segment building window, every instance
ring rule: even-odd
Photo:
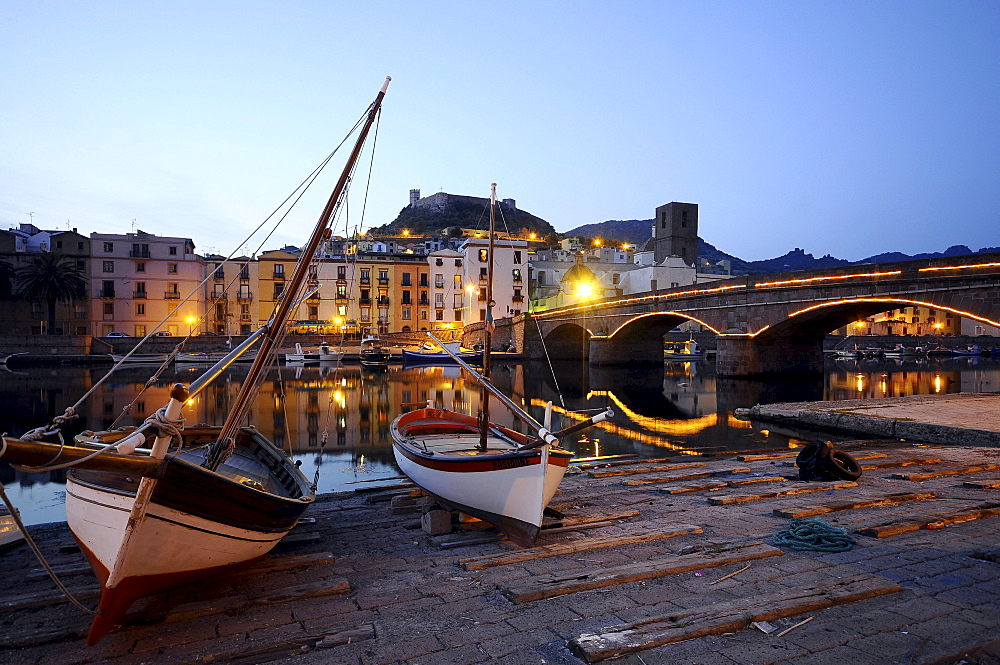
[[[479,249],[479,262],[483,263],[488,262],[489,258],[489,253],[487,249]]]
[[[142,273],[146,272],[146,266],[145,262],[138,262],[134,265],[136,265],[136,272],[138,273]]]
[[[136,315],[142,316],[145,315],[145,303],[137,303],[136,306]]]
[[[453,308],[457,310],[463,307],[463,293],[457,293],[453,295]]]
[[[453,281],[453,285],[455,289],[460,291],[462,286],[462,278],[460,274],[455,274]]]
[[[309,320],[318,320],[318,307],[314,306],[309,306]]]
[[[412,314],[412,308],[408,307],[403,307],[401,310],[401,316],[402,320],[407,321],[411,320]]]
[[[428,274],[426,273],[421,273],[420,276],[420,281],[419,286],[423,287],[427,287],[428,285]]]
[[[168,253],[173,256],[177,255],[177,247],[175,246],[170,246],[169,249]]]
[[[135,337],[146,337],[146,325],[135,325]]]
[[[434,305],[437,310],[443,308],[443,293],[435,293]]]
[[[168,263],[168,273],[172,274],[176,274],[178,271],[178,267],[176,263]]]
[[[484,280],[488,278],[488,272],[486,267],[481,267],[480,270],[479,280]]]
[[[106,318],[114,316],[114,303],[108,302],[103,303],[103,313]]]
[[[456,309],[452,311],[454,315],[454,320],[457,322],[462,320],[462,310],[460,309]]]
[[[522,258],[521,251],[519,250],[515,250],[514,253],[514,263],[518,265],[522,263]]]
[[[249,264],[243,264],[240,268],[239,278],[243,280],[249,280]]]
[[[434,283],[435,288],[444,288],[444,279],[442,274],[436,274],[435,277],[435,285]]]
[[[513,281],[516,282],[520,282],[522,281],[521,270],[519,269],[513,269],[512,271]]]
[[[370,269],[364,267],[361,271],[361,277],[360,282],[363,284],[370,284]]]
[[[411,304],[411,291],[405,289],[402,293],[402,304]]]
[[[338,285],[336,289],[336,299],[347,299],[347,289],[346,285]]]
[[[411,281],[411,273],[405,271],[402,275],[402,286],[412,286]]]
[[[428,310],[426,309],[421,309],[420,312],[420,319],[425,321],[428,320]]]
[[[435,319],[438,321],[443,321],[444,316],[443,314],[443,310],[437,310],[436,313]]]
[[[480,309],[480,316],[479,320],[481,321],[485,321],[486,319],[486,309]]]
[[[545,271],[539,271],[538,274],[537,281],[539,285],[545,285],[546,281],[545,280],[546,278]]]
[[[341,265],[337,267],[337,280],[346,280],[346,266]]]
[[[366,322],[370,322],[371,318],[370,312],[370,308],[361,308],[361,321]]]
[[[273,270],[273,278],[279,278],[284,279],[284,264],[275,264]]]
[[[285,285],[284,283],[274,283],[274,295],[273,300],[278,300],[281,295],[283,294]]]
[[[103,245],[103,251],[106,253],[111,253],[114,251],[113,242],[104,242]]]
[[[114,261],[103,261],[103,267],[102,265],[103,272],[108,273],[114,273]]]

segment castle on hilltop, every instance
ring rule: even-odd
[[[410,189],[409,194],[410,207],[423,208],[442,211],[454,203],[465,203],[485,206],[489,204],[489,198],[458,195],[440,192],[421,198],[419,189]],[[500,204],[512,210],[516,210],[516,201],[511,198],[500,199]]]

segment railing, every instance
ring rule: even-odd
[[[380,277],[378,280],[379,285],[388,285],[389,283],[389,279]]]
[[[387,297],[379,297],[377,300],[377,304],[380,306],[388,306],[390,303],[390,299]]]
[[[134,250],[129,253],[130,258],[144,258],[148,259],[151,258],[150,253],[148,249],[140,251],[134,251]]]
[[[228,298],[227,293],[223,292],[216,292],[211,294],[211,300],[227,300]]]
[[[147,292],[144,290],[137,290],[133,292],[133,299],[147,299]]]
[[[236,297],[238,301],[252,301],[253,297],[252,293],[246,292],[238,292]]]
[[[96,293],[98,298],[115,298],[115,290],[100,290]]]
[[[179,300],[181,296],[179,292],[171,291],[167,291],[164,295],[164,299],[169,300],[175,300],[175,299]]]

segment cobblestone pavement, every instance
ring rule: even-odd
[[[598,662],[605,652],[591,647],[598,638],[620,650],[614,662],[635,665],[865,664],[996,663],[1000,657],[1000,479],[1000,453],[997,449],[858,441],[838,444],[865,468],[857,484],[797,481],[793,451],[704,457],[676,456],[659,464],[648,461],[571,470],[552,505],[564,514],[563,526],[545,531],[536,547],[526,551],[492,535],[484,524],[456,525],[451,535],[430,536],[420,528],[421,499],[408,486],[322,497],[307,513],[308,518],[279,549],[249,569],[138,602],[124,622],[95,647],[83,646],[89,617],[62,601],[25,546],[0,553],[0,664],[260,663],[372,665],[440,665]],[[808,514],[851,532],[857,544],[847,552],[798,551],[773,546],[774,534],[788,526],[790,514]],[[96,585],[64,524],[33,528],[48,558],[87,605],[96,605]],[[766,633],[750,624],[764,615],[775,630]]]

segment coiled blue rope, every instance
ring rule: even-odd
[[[850,550],[856,542],[845,530],[828,524],[818,519],[810,519],[792,518],[787,529],[777,532],[773,539],[775,545],[802,551],[841,552]]]

